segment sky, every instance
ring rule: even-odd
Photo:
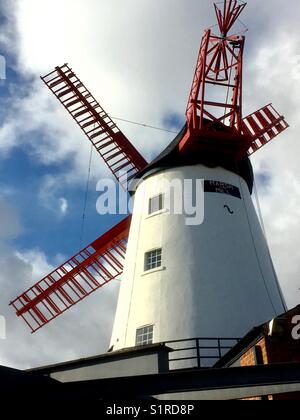
[[[0,364],[20,368],[29,368],[104,353],[108,348],[119,285],[118,281],[97,292],[34,335],[30,334],[23,322],[16,318],[8,303],[58,265],[113,226],[121,217],[101,216],[96,213],[97,180],[111,176],[95,152],[92,159],[90,189],[82,242],[81,227],[90,151],[90,146],[76,125],[40,80],[40,76],[49,73],[55,66],[69,63],[110,115],[177,131],[184,122],[184,114],[203,29],[215,24],[212,0],[42,0],[0,0],[0,55],[6,59],[6,79],[0,82],[0,313],[6,320],[7,339],[0,341]],[[300,299],[300,175],[298,133],[300,126],[300,30],[299,26],[300,4],[298,0],[289,0],[289,7],[283,7],[280,0],[250,0],[241,18],[248,28],[244,68],[244,115],[248,114],[270,102],[285,116],[291,128],[252,157],[266,234],[277,273],[289,307],[297,305]],[[171,133],[156,131],[118,121],[119,126],[149,162],[174,138]]]

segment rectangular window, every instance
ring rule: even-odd
[[[153,342],[153,332],[154,326],[152,325],[148,325],[150,326],[147,326],[137,329],[136,334],[136,346],[141,346],[154,343]]]
[[[155,250],[147,252],[145,255],[145,271],[148,271],[156,268],[161,267],[162,263],[162,249],[160,248]]]
[[[163,209],[164,203],[164,198],[163,194],[159,194],[159,195],[149,199],[149,215],[150,215],[159,211]]]

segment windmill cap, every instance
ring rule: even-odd
[[[202,153],[186,153],[184,154],[180,153],[178,147],[187,130],[187,126],[185,125],[180,132],[162,152],[140,172],[136,174],[132,182],[137,183],[142,179],[144,179],[160,171],[176,167],[185,166],[191,166],[201,164],[210,168],[221,167],[236,174],[237,174],[243,178],[247,184],[251,195],[252,194],[254,181],[253,167],[248,156],[246,156],[238,162],[232,160],[222,154]]]

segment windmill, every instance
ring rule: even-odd
[[[226,0],[223,6],[215,5],[219,34],[214,34],[211,29],[206,30],[202,39],[194,77],[186,111],[186,125],[164,152],[149,164],[125,136],[70,67],[66,64],[43,77],[43,81],[65,108],[85,134],[123,188],[127,189],[130,181],[143,180],[148,192],[155,183],[163,178],[202,179],[205,198],[205,220],[200,226],[187,226],[182,215],[171,215],[164,207],[164,190],[149,195],[138,185],[135,194],[135,205],[133,213],[11,302],[16,313],[35,332],[95,291],[107,285],[123,273],[111,344],[112,348],[116,349],[186,337],[239,337],[252,327],[283,312],[286,308],[269,253],[251,198],[253,183],[253,174],[249,156],[256,152],[289,126],[270,103],[244,118],[242,112],[243,57],[245,41],[244,35],[232,34],[232,29],[246,5],[242,1]],[[146,201],[147,213],[141,210]]]

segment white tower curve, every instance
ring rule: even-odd
[[[200,337],[211,338],[241,338],[252,328],[284,312],[286,308],[267,245],[250,194],[253,185],[252,168],[248,157],[243,164],[243,169],[229,168],[227,164],[210,167],[202,163],[185,164],[173,158],[170,150],[143,174],[144,182],[136,189],[134,208],[125,264],[111,341],[112,350],[117,350],[143,344]],[[196,195],[197,180],[204,180],[204,221],[198,225],[187,225],[187,214],[172,214],[168,212],[166,184],[160,181],[192,180],[194,199]]]

